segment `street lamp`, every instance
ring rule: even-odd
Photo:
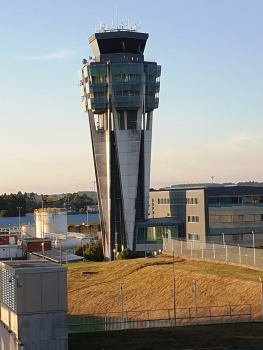
[[[194,293],[194,300],[195,316],[195,324],[197,324],[197,305],[196,290],[196,282],[193,278]]]
[[[158,250],[159,256],[161,254],[162,250],[160,249]]]
[[[262,292],[263,294],[262,282],[263,282],[261,278],[259,276],[259,280],[261,284],[261,297],[262,311],[262,323],[263,321],[263,296]]]
[[[42,260],[44,260],[44,240],[41,244],[42,248]]]
[[[43,241],[41,245],[42,245],[43,257],[43,261],[44,259],[44,203],[45,201],[42,197],[42,237]]]
[[[10,237],[11,237],[10,234],[10,223],[9,226],[9,257],[12,262],[11,250],[10,243],[10,241],[11,240]]]
[[[116,259],[116,249],[113,249],[114,257],[114,262]]]
[[[19,239],[21,239],[22,235],[21,236],[20,223],[20,210],[23,208],[21,207],[17,207],[17,208],[19,211]]]

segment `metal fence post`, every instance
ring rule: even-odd
[[[203,244],[205,243],[201,243],[202,255],[202,259],[203,257]]]
[[[227,245],[225,245],[226,255],[226,263],[228,261],[227,250]]]
[[[241,265],[241,249],[239,244],[238,243],[239,253],[239,262]]]
[[[192,255],[192,239],[191,241],[191,257]]]
[[[212,242],[213,244],[213,249],[214,261],[215,259],[215,246],[214,242]]]
[[[254,266],[256,266],[256,250],[254,246],[253,250],[254,256]]]
[[[183,251],[182,240],[180,240],[181,242],[181,255],[183,255]]]

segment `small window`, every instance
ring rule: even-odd
[[[161,204],[163,204],[163,199],[161,199]]]
[[[159,198],[158,200],[158,204],[161,204],[161,200]]]
[[[200,241],[200,235],[196,234],[188,234],[188,240],[195,241]]]

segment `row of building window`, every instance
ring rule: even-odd
[[[199,216],[188,216],[188,222],[199,222]]]
[[[115,96],[120,96],[118,97],[125,96],[139,96],[139,91],[129,90],[126,90],[122,91],[117,91],[115,92]]]
[[[248,222],[263,221],[263,214],[247,214],[243,215],[223,215],[209,216],[209,219],[210,223],[220,223],[242,222]]]
[[[263,203],[263,196],[261,195],[250,195],[246,196],[231,196],[213,197],[209,197],[209,199],[208,200],[210,205],[225,204],[233,205],[234,204],[254,204]]]
[[[171,213],[167,213],[167,217],[177,217],[177,213],[175,212],[169,212]]]
[[[116,75],[112,75],[113,80],[117,81],[121,81],[128,82],[130,80],[141,80],[141,75],[137,74],[114,74]]]
[[[197,205],[198,203],[198,198],[168,198],[164,199],[158,199],[158,204],[166,204],[179,205],[183,205],[190,204]]]

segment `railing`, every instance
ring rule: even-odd
[[[123,317],[121,317],[121,312],[117,312],[99,313],[91,315],[68,315],[68,329],[69,333],[76,333],[93,331],[116,330],[122,329],[141,328],[168,327],[178,325],[178,326],[196,324],[222,323],[237,322],[247,322],[251,321],[251,305],[247,304],[243,305],[211,306],[206,307],[188,308],[177,308],[175,316],[173,309],[146,310],[140,311],[129,311],[123,312]]]
[[[171,254],[174,252],[175,255],[184,256],[189,256],[204,259],[210,259],[227,262],[240,264],[250,266],[263,267],[263,250],[255,248],[247,248],[240,245],[219,244],[214,242],[210,243],[204,243],[197,241],[185,241],[178,239],[173,239],[163,238],[163,251]]]

